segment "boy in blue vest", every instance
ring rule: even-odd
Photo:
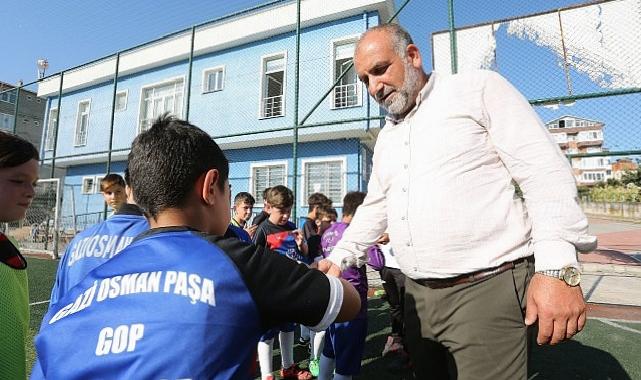
[[[149,225],[141,210],[134,202],[129,185],[128,170],[125,170],[125,180],[117,174],[110,174],[105,178],[114,183],[108,186],[108,190],[113,190],[122,183],[128,184],[123,189],[127,195],[126,203],[118,204],[113,215],[104,221],[88,228],[77,234],[67,247],[59,263],[56,279],[51,295],[50,307],[57,302],[65,293],[79,282],[93,269],[115,256],[133,241],[136,236],[149,229]],[[101,186],[107,182],[103,179]]]
[[[223,238],[230,219],[230,202],[228,180],[228,162],[220,148],[207,133],[188,123],[165,115],[154,122],[151,128],[137,136],[132,145],[128,163],[134,197],[149,218],[150,230],[142,234],[118,255],[92,271],[53,306],[44,318],[35,346],[41,370],[32,372],[32,379],[87,379],[91,378],[148,379],[251,379],[255,347],[262,333],[272,327],[290,321],[305,323],[319,329],[325,328],[334,320],[349,320],[357,313],[359,301],[355,289],[346,282],[329,278],[318,271],[238,240]]]
[[[254,243],[259,246],[263,246],[272,251],[295,262],[311,263],[308,259],[308,250],[301,233],[289,219],[294,200],[293,192],[282,184],[270,188],[265,193],[264,200],[269,218],[259,225],[254,238]],[[273,345],[275,336],[279,335],[282,367],[280,371],[280,377],[302,380],[310,380],[312,376],[309,371],[299,368],[294,362],[293,356],[294,334],[295,324],[288,322],[266,332],[261,338],[257,348],[262,380],[272,379],[272,374]]]

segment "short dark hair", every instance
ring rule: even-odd
[[[255,200],[253,196],[249,193],[247,192],[240,192],[235,196],[234,201],[234,205],[236,205],[240,203],[247,203],[253,206],[255,204]]]
[[[101,192],[107,191],[109,188],[115,185],[118,185],[124,188],[126,185],[125,181],[121,175],[114,173],[110,173],[101,179],[100,184],[100,188]]]
[[[343,201],[343,216],[353,216],[358,208],[363,202],[367,194],[363,192],[353,191],[354,192],[349,192],[344,196]]]
[[[294,199],[293,193],[290,189],[282,185],[278,185],[270,188],[267,192],[265,199],[271,206],[278,208],[285,208],[292,207]]]
[[[330,205],[331,207],[332,202],[327,196],[321,193],[317,192],[316,193],[312,193],[308,198],[307,202],[310,209],[310,210],[316,207],[323,205]]]
[[[0,168],[9,168],[18,166],[24,164],[32,159],[39,160],[39,155],[38,151],[33,144],[19,136],[13,134],[0,131]]]
[[[126,186],[127,186],[131,187],[130,182],[130,178],[129,169],[127,168],[125,168],[124,173],[124,179]]]
[[[321,220],[326,217],[330,218],[332,217],[337,218],[337,213],[336,209],[326,204],[321,204],[323,205],[318,206],[316,217],[317,220]]]
[[[137,136],[133,142],[128,158],[128,166],[130,173],[132,190],[138,205],[155,218],[162,211],[168,208],[180,208],[185,206],[198,178],[209,170],[214,169],[219,171],[218,187],[223,191],[229,172],[229,163],[223,152],[212,138],[206,132],[184,120],[165,114],[154,121],[150,129]]]

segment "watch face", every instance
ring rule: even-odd
[[[581,275],[578,269],[573,267],[567,267],[569,268],[565,268],[563,275],[563,279],[567,284],[571,286],[575,286],[579,285],[580,281]]]

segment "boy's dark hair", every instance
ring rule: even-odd
[[[107,191],[109,188],[115,185],[119,185],[120,186],[124,189],[126,185],[125,181],[121,175],[113,173],[110,173],[101,179],[100,184],[100,191],[103,192]]]
[[[282,185],[278,185],[270,188],[267,192],[265,199],[271,206],[278,208],[285,208],[292,207],[294,199],[293,193],[290,189]]]
[[[267,197],[267,195],[270,189],[271,189],[270,187],[263,189],[262,196],[264,202]]]
[[[130,180],[129,168],[125,168],[124,173],[124,180],[126,185],[130,187],[131,187]]]
[[[222,192],[229,173],[228,160],[217,144],[207,133],[195,126],[168,114],[164,114],[154,121],[150,129],[137,136],[133,142],[128,158],[128,164],[134,196],[139,206],[155,218],[164,209],[184,207],[192,192],[197,179],[209,170],[216,169],[220,172],[217,185]]]
[[[325,204],[322,204],[318,207],[316,216],[317,220],[321,220],[324,218],[330,218],[332,217],[337,218],[337,213],[336,209],[332,207]]]
[[[0,131],[0,168],[9,168],[18,166],[24,164],[32,159],[39,160],[39,155],[37,149],[28,141],[16,135]]]
[[[343,216],[353,216],[358,208],[363,202],[367,194],[363,192],[353,191],[355,192],[349,192],[344,196],[343,201]]]
[[[251,205],[252,207],[255,203],[255,199],[250,193],[246,192],[240,192],[235,196],[234,201],[234,205],[238,205],[240,203],[247,203]]]
[[[332,202],[326,195],[325,195],[321,193],[317,192],[315,193],[314,193],[309,196],[307,201],[310,211],[315,207],[317,207],[323,205],[329,205],[331,208]]]

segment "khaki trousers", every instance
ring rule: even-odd
[[[405,342],[414,366],[416,379],[493,379],[527,379],[528,333],[524,319],[527,286],[534,272],[534,263],[532,259],[521,261],[512,269],[480,282],[462,284],[440,289],[432,289],[407,278],[405,306]]]

